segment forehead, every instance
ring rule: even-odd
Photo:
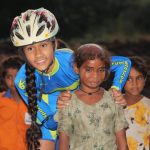
[[[132,67],[130,71],[129,77],[130,76],[134,76],[132,77],[137,76],[143,76],[143,74],[137,70],[133,67]]]
[[[101,60],[96,58],[97,59],[91,60],[86,60],[83,65],[85,66],[94,67],[98,67],[105,66],[105,65],[104,61]]]
[[[6,70],[6,74],[14,75],[15,74],[19,71],[18,70],[17,68],[7,68]]]
[[[52,43],[48,40],[46,40],[39,42],[35,43],[25,46],[24,47],[24,48],[29,47],[43,45],[41,44],[47,43],[51,44]]]

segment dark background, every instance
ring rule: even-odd
[[[9,32],[11,25],[11,23],[14,17],[20,15],[20,13],[29,9],[36,9],[40,7],[43,7],[53,12],[57,19],[60,27],[57,37],[62,39],[68,43],[72,49],[76,49],[81,43],[94,42],[100,44],[105,45],[113,55],[117,55],[128,56],[137,55],[142,57],[146,60],[148,65],[150,65],[150,7],[150,0],[123,0],[125,1],[119,0],[17,0],[9,1],[11,0],[6,0],[1,3],[0,10],[0,54],[12,55],[12,54],[16,53],[16,48],[13,47],[9,39]],[[150,97],[150,78],[148,75],[146,86],[144,90],[144,94]]]

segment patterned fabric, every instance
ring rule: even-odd
[[[126,133],[129,149],[130,150],[148,150],[150,149],[149,145],[150,127],[150,99],[146,98],[148,97],[143,97],[140,101],[133,105],[129,106],[124,110],[126,119],[129,124],[129,128],[127,129]]]
[[[59,111],[55,116],[55,120],[59,121],[58,122],[58,134],[63,131],[70,137],[70,150],[84,150],[82,149],[89,150],[117,150],[116,140],[115,136],[115,132],[119,131],[124,128],[127,127],[127,123],[125,119],[122,107],[114,103],[114,101],[110,95],[107,91],[105,91],[102,99],[96,103],[91,105],[89,105],[85,103],[79,99],[77,97],[75,94],[73,94],[69,106]]]

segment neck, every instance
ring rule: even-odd
[[[17,91],[13,90],[15,91],[11,91],[11,94],[13,98],[16,102],[19,102],[20,101],[20,97]]]
[[[81,88],[80,87],[80,91],[81,91],[89,95],[92,95],[99,92],[100,90],[100,88],[97,89],[97,90],[90,92],[88,92],[84,90]]]
[[[127,105],[131,105],[136,103],[142,99],[144,97],[141,95],[131,95],[125,94],[125,96],[124,96],[126,100],[127,104]]]
[[[53,66],[54,61],[52,60],[46,69],[41,72],[45,73],[49,73],[51,69]]]

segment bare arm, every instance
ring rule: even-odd
[[[69,137],[63,132],[61,132],[59,136],[59,150],[69,150]]]
[[[47,140],[40,140],[40,150],[55,150],[55,143],[51,141]]]
[[[149,136],[149,150],[150,148],[150,134]]]
[[[118,150],[128,150],[127,142],[126,137],[125,130],[123,129],[117,132],[116,133],[116,138],[117,142]]]
[[[70,92],[71,91],[66,91],[64,92],[63,92],[59,95],[57,103],[57,108],[60,109],[65,108],[68,104],[69,106],[69,101],[71,100],[71,96],[72,96]]]

